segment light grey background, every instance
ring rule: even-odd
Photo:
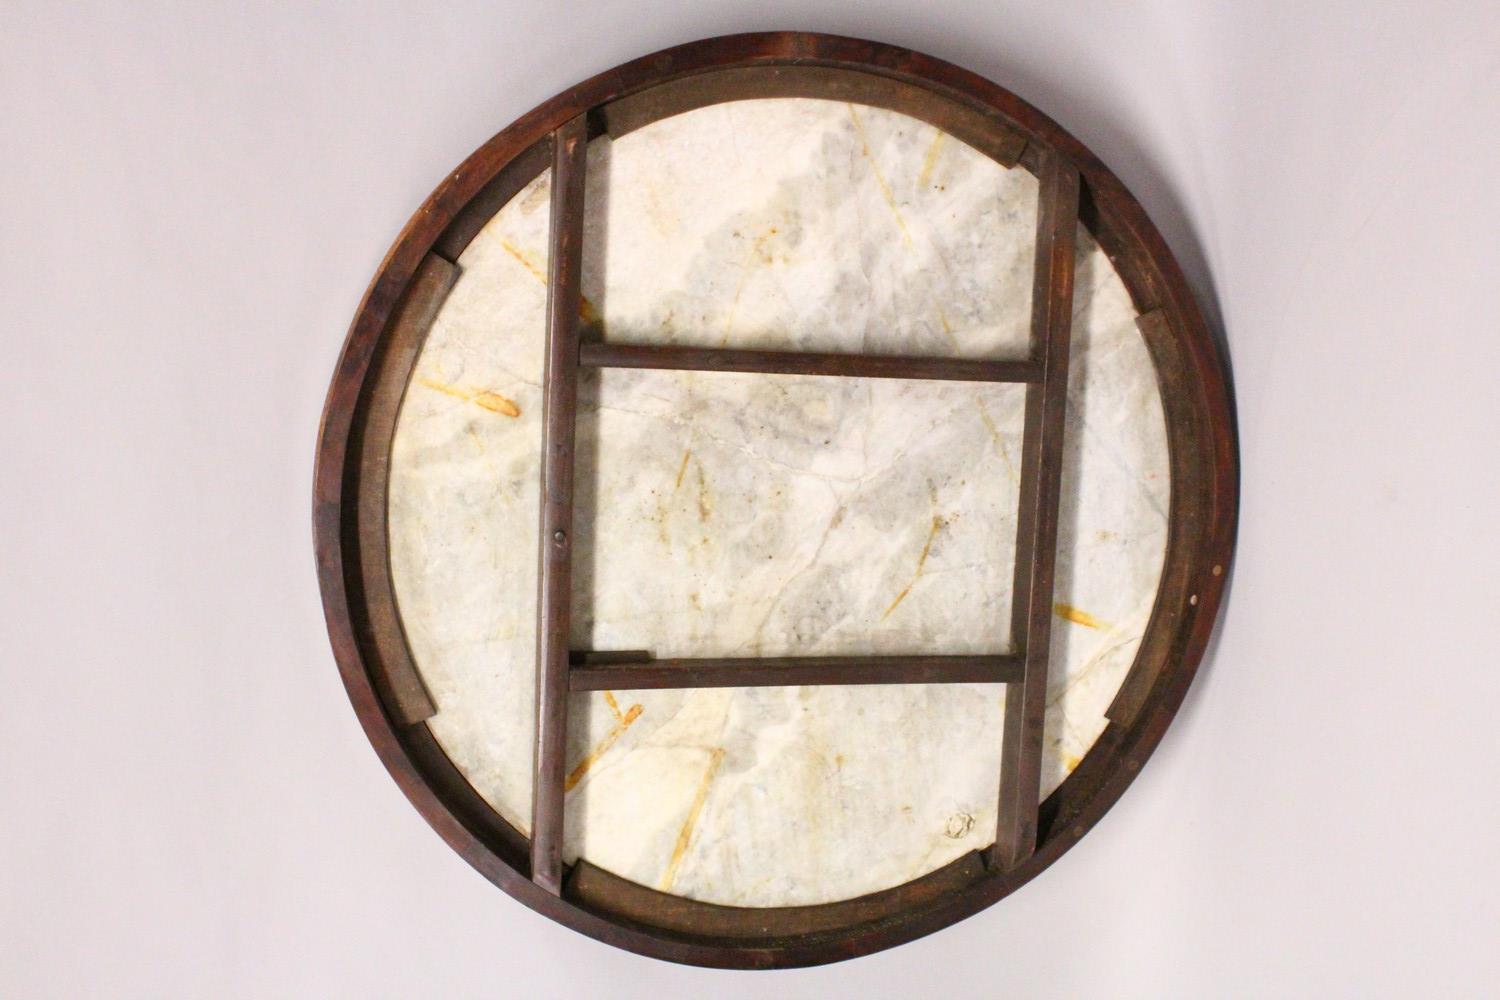
[[[1500,335],[1500,7],[1492,3],[911,3],[637,3],[450,2],[427,6],[0,5],[0,682],[0,996],[149,997],[1481,996],[1497,993],[1500,666],[1492,648],[1496,604]],[[606,948],[533,914],[485,882],[428,830],[376,761],[347,703],[329,654],[314,577],[309,523],[312,453],[323,393],[358,297],[402,223],[450,167],[518,114],[582,78],[651,49],[712,34],[779,26],[874,37],[946,57],[1012,87],[1090,144],[1146,203],[1232,348],[1245,470],[1239,554],[1219,639],[1177,723],[1132,790],[1084,842],[1024,891],[982,915],[912,945],[833,968],[765,975],[683,969]]]

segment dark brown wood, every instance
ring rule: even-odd
[[[663,659],[595,666],[574,666],[569,673],[569,688],[574,691],[730,687],[893,684],[1011,683],[1022,675],[1022,659],[1014,656],[954,656],[859,656]]]
[[[370,668],[399,721],[409,725],[429,718],[438,711],[411,658],[392,586],[385,540],[388,496],[387,484],[391,442],[406,383],[389,381],[376,384],[368,403],[367,420],[360,438],[361,462],[378,483],[358,497],[358,526],[361,553],[361,580],[375,645]],[[428,330],[459,274],[458,267],[431,253],[419,265],[410,286],[391,323],[381,361],[408,369],[414,364]]]
[[[747,373],[1012,383],[1038,382],[1041,377],[1041,366],[1029,360],[997,360],[840,354],[834,353],[746,350],[643,344],[583,343],[580,349],[579,364],[588,368],[625,368]]]
[[[538,175],[552,165],[553,148],[549,135],[543,137],[518,154],[514,160],[498,173],[460,211],[434,244],[434,252],[455,263],[472,240],[497,212]]]
[[[1161,627],[1147,629],[1133,669],[1125,678],[1106,712],[1107,719],[1128,724],[1144,706],[1165,665],[1181,654],[1180,644],[1191,631],[1184,626],[1199,612],[1199,595],[1209,589],[1226,568],[1219,562],[1195,566],[1173,550],[1201,547],[1207,507],[1199,481],[1204,473],[1197,460],[1203,443],[1197,440],[1200,432],[1188,418],[1189,403],[1184,399],[1191,391],[1189,375],[1184,369],[1184,356],[1171,330],[1168,312],[1158,308],[1137,318],[1137,327],[1154,354],[1165,414],[1169,422],[1185,428],[1169,445],[1171,484],[1168,519],[1176,528],[1170,536],[1152,617],[1161,621]]]
[[[805,966],[850,958],[913,940],[991,905],[1042,872],[1093,826],[1139,774],[1183,699],[1212,633],[1231,565],[1237,512],[1238,462],[1233,409],[1225,359],[1168,247],[1133,196],[1087,148],[1023,100],[970,72],[921,54],[868,41],[802,33],[765,33],[704,40],[645,56],[586,81],[532,111],[498,134],[446,178],[400,234],[359,305],[330,387],[318,443],[313,512],[318,571],[331,643],[347,693],[370,742],[404,794],[443,838],[486,878],[536,911],[604,942],[671,961],[736,968]],[[695,932],[691,916],[674,928],[653,921],[651,911],[605,912],[531,882],[525,840],[471,790],[422,725],[403,722],[382,675],[382,656],[409,659],[409,652],[373,617],[363,578],[388,565],[384,533],[361,531],[361,513],[386,486],[376,399],[401,390],[411,374],[403,351],[391,347],[397,317],[419,267],[430,252],[455,261],[492,209],[543,169],[547,158],[529,154],[568,121],[588,112],[597,127],[637,96],[635,128],[671,106],[648,96],[665,87],[708,95],[701,103],[771,95],[788,67],[818,67],[846,89],[806,94],[880,105],[892,80],[914,97],[898,109],[947,130],[989,155],[1039,173],[1047,156],[1058,155],[1078,168],[1085,188],[1080,218],[1111,259],[1140,314],[1163,313],[1141,327],[1158,370],[1172,455],[1172,494],[1164,582],[1139,652],[1103,734],[1082,762],[1040,808],[1036,851],[1012,869],[992,864],[985,874],[929,902],[838,930],[798,934],[792,907],[765,910],[765,934],[726,939]],[[996,123],[992,136],[967,137],[961,120]]]
[[[654,890],[619,877],[584,861],[573,867],[565,888],[565,897],[596,912],[618,918],[655,925],[669,931],[716,938],[768,938],[830,932],[921,909],[983,878],[987,870],[979,852],[972,852],[932,872],[894,888],[835,903],[773,908],[734,907],[710,904]]]
[[[811,98],[848,102],[895,111],[921,119],[968,144],[1008,168],[1018,164],[1027,145],[1027,136],[1005,117],[992,109],[943,98],[930,88],[895,76],[873,75],[866,66],[855,72],[843,66],[801,64],[733,68],[710,74],[697,74],[669,81],[602,106],[599,112],[605,132],[616,139],[648,123],[709,105],[742,100],[780,98]]]
[[[587,136],[586,120],[581,115],[558,129],[553,138],[552,186],[543,425],[537,651],[536,735],[532,825],[532,879],[553,894],[561,892],[563,823],[570,617],[574,459],[577,397],[579,316]]]
[[[1006,869],[1013,868],[1034,853],[1037,835],[1041,757],[1050,646],[1050,636],[1073,298],[1075,241],[1081,181],[1074,165],[1054,155],[1045,161],[1040,181],[1032,311],[1032,351],[1045,370],[1042,382],[1027,388],[1023,437],[1011,634],[1024,656],[1023,677],[1007,689],[996,838],[991,861]]]

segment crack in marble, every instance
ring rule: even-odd
[[[1127,636],[1119,641],[1098,651],[1079,668],[1069,671],[1067,681],[1055,695],[1049,698],[1047,704],[1049,708],[1056,704],[1069,693],[1072,689],[1089,676],[1092,672],[1104,659],[1115,651],[1127,645],[1141,640],[1143,633],[1137,632]]]
[[[1079,427],[1102,446],[1099,452],[1107,457],[1126,473],[1128,479],[1157,516],[1161,523],[1166,524],[1168,516],[1149,487],[1147,476],[1138,470],[1115,449],[1109,447],[1102,434],[1085,416],[1078,421]]]
[[[839,504],[836,508],[826,524],[812,555],[804,565],[785,579],[772,594],[767,604],[767,612],[756,627],[751,638],[740,644],[739,650],[758,648],[764,631],[785,593],[794,582],[818,564],[819,559],[831,534],[842,522],[846,508],[844,504]],[[837,501],[837,494],[832,498]]]

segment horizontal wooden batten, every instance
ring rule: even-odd
[[[582,343],[578,363],[583,367],[711,371],[760,374],[780,374],[1007,383],[1039,383],[1043,369],[1031,360],[997,360],[724,349],[675,346],[603,343]]]
[[[1024,660],[1013,655],[891,656],[864,656],[650,659],[644,654],[628,662],[623,655],[575,653],[569,676],[570,691],[872,684],[1010,683],[1021,679]]]

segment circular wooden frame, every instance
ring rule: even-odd
[[[1231,558],[1236,519],[1238,459],[1226,365],[1170,252],[1142,209],[1115,176],[1076,139],[1015,95],[965,70],[920,54],[872,42],[799,32],[720,37],[668,49],[600,74],[539,106],[485,144],[444,181],[404,228],[369,287],[344,345],[323,414],[315,477],[314,529],[322,596],[335,655],[355,711],[380,758],[412,803],[453,848],[488,879],[536,911],[607,943],[659,958],[706,966],[756,968],[813,965],[866,954],[927,934],[993,904],[1039,873],[1091,828],[1133,779],[1160,739],[1183,698],[1211,635]],[[394,605],[385,532],[385,508],[389,452],[401,396],[431,316],[421,314],[433,256],[452,263],[496,210],[552,163],[552,134],[583,114],[590,133],[618,136],[668,115],[727,100],[793,96],[830,98],[894,109],[937,126],[1003,163],[1037,171],[1045,160],[1072,164],[1082,184],[1078,215],[1113,262],[1132,298],[1157,372],[1167,424],[1171,474],[1170,532],[1157,600],[1135,661],[1108,713],[1109,724],[1083,761],[1039,808],[1035,852],[1013,867],[987,863],[976,853],[898,888],[841,903],[768,909],[713,906],[647,890],[580,861],[558,894],[531,879],[528,841],[482,800],[443,753],[410,701],[425,696],[403,687],[417,676]]]

